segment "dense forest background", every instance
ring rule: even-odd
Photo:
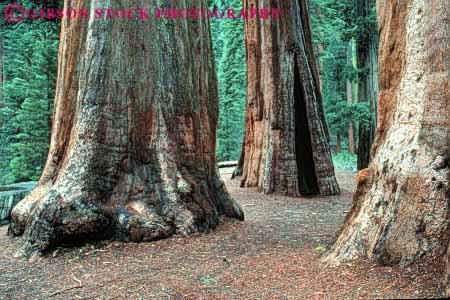
[[[310,7],[315,51],[320,70],[322,92],[334,161],[337,168],[356,170],[358,157],[367,155],[368,148],[361,144],[372,137],[376,118],[376,95],[367,96],[366,90],[376,91],[377,58],[377,31],[375,7],[360,8],[357,0],[310,0]],[[34,180],[38,180],[44,166],[49,146],[57,66],[57,60],[60,24],[58,20],[35,20],[18,23],[8,23],[1,19],[0,81],[2,85],[0,96],[0,184]],[[246,94],[246,63],[244,39],[244,20],[212,19],[213,46],[219,83],[220,113],[217,154],[219,161],[238,160],[243,137]],[[211,6],[240,9],[243,5],[241,0],[215,0],[210,2]],[[52,2],[32,1],[19,1],[25,6],[56,6]],[[4,11],[6,3],[1,3],[0,10]],[[374,85],[368,90],[367,81]]]

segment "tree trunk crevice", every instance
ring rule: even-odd
[[[305,101],[304,90],[299,77],[300,71],[297,64],[297,59],[295,59],[294,78],[294,104],[295,126],[295,136],[296,158],[298,177],[299,191],[301,195],[318,195],[320,192],[315,171],[316,171],[313,154],[313,149],[311,143],[311,138],[308,120],[306,113],[307,109]]]
[[[241,187],[257,187],[259,191],[266,193],[278,193],[292,196],[311,195],[335,195],[340,193],[335,176],[328,143],[328,135],[320,92],[318,72],[313,53],[312,42],[307,1],[284,1],[279,3],[280,20],[259,20],[247,19],[245,23],[247,56],[247,92],[246,125],[244,142],[243,167]],[[260,2],[249,0],[244,2],[245,10],[250,7],[259,8]],[[258,110],[255,110],[255,103],[259,103]],[[276,4],[271,2],[266,5],[272,6]]]

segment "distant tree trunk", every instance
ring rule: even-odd
[[[348,150],[350,154],[355,154],[355,147],[354,132],[353,123],[350,119],[350,121],[348,124]],[[352,86],[352,82],[348,79],[347,78],[346,86],[347,102],[350,107],[353,103]],[[347,48],[347,63],[348,65],[352,65],[352,48],[350,42]]]
[[[3,84],[4,80],[3,73],[3,67],[4,51],[3,46],[4,48],[3,40],[3,36],[1,32],[0,33],[0,108],[4,107],[3,106]],[[0,116],[0,127],[1,127],[3,122],[2,121]]]
[[[315,52],[316,56],[315,55],[315,60],[318,64],[318,72],[320,76],[320,71],[324,69],[322,60],[319,58],[323,56],[324,48],[323,44],[319,42],[316,46]],[[314,15],[319,19],[322,20],[323,18],[323,14],[321,11],[319,6],[315,6],[315,12],[311,13]],[[322,78],[323,77],[319,76],[319,84],[320,92],[322,92],[323,83]],[[318,36],[319,34],[319,40],[322,40],[323,35],[324,35],[323,31],[319,31]]]
[[[379,119],[376,138],[373,148],[373,159],[369,168],[360,172],[352,209],[338,235],[335,243],[325,260],[330,263],[337,263],[363,255],[387,264],[407,264],[428,255],[436,259],[442,257],[448,245],[449,236],[450,170],[450,78],[450,7],[447,0],[378,0],[377,6],[381,31],[380,58],[380,84]]]
[[[307,1],[288,1],[267,1],[266,6],[279,6],[280,20],[247,19],[245,25],[248,73],[247,78],[247,102],[243,173],[241,185],[245,187],[257,187],[265,193],[275,192],[293,196],[306,195],[334,195],[340,192],[336,181],[332,162],[320,92],[318,71],[314,59]],[[246,11],[252,7],[258,9],[261,1],[248,0],[244,2]]]
[[[357,41],[357,68],[365,70],[359,74],[358,87],[358,102],[369,102],[370,111],[372,115],[372,119],[369,124],[360,124],[359,127],[358,150],[358,160],[357,164],[359,170],[363,169],[368,167],[370,160],[370,149],[373,143],[376,124],[377,100],[378,95],[377,74],[377,66],[378,62],[377,49],[378,37],[374,34],[368,33],[362,38],[360,37]],[[356,12],[359,17],[368,18],[370,15],[372,6],[374,2],[371,0],[356,0]],[[363,28],[368,32],[374,31],[372,28]]]
[[[54,71],[50,68],[48,68],[46,73],[47,85],[46,84],[47,92],[47,109],[49,113],[48,116],[47,120],[48,124],[48,128],[51,128],[52,122],[52,117],[50,111],[51,113],[53,109],[54,93],[54,89],[52,89],[52,79],[51,72]],[[49,134],[47,135],[50,135],[50,131],[49,129]],[[50,65],[50,62],[47,64]]]
[[[368,81],[367,88],[368,94],[367,98],[370,103],[370,111],[371,115],[370,128],[370,147],[374,142],[376,133],[377,123],[378,99],[379,92],[378,73],[378,49],[379,39],[377,33],[373,33],[370,37],[369,52],[368,75]],[[369,7],[372,5],[369,0]]]
[[[9,232],[15,235],[24,234],[24,254],[43,251],[55,246],[71,244],[93,239],[112,238],[127,241],[148,241],[167,237],[176,233],[183,235],[214,228],[222,215],[242,219],[242,210],[229,196],[216,170],[215,144],[218,115],[217,81],[213,61],[209,23],[202,19],[193,22],[182,19],[165,21],[149,19],[142,22],[115,20],[104,20],[92,18],[63,19],[59,57],[59,67],[51,144],[46,166],[37,188],[13,210]],[[94,5],[95,1],[69,1],[72,7]],[[191,5],[206,8],[206,0],[192,0]],[[122,5],[131,7],[134,1],[124,1]],[[140,4],[157,5],[155,0]]]
[[[323,45],[319,43],[317,46],[317,49],[318,57],[321,57],[323,55],[324,49]],[[319,76],[319,87],[321,94],[323,90],[323,83],[322,78],[323,77]],[[319,65],[318,67],[320,71],[321,70],[323,69],[323,62],[318,58],[315,60],[318,61]]]
[[[341,134],[339,133],[337,133],[336,136],[336,153],[340,153],[342,150]]]
[[[358,151],[357,164],[357,169],[360,170],[367,168],[370,162],[370,155],[371,145],[372,145],[370,141],[370,127],[367,126],[367,124],[360,124],[359,127]]]

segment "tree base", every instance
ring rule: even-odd
[[[323,257],[323,262],[330,265],[338,265],[343,262],[362,256],[390,265],[396,264],[407,265],[426,255],[442,258],[448,243],[448,225],[450,186],[449,182],[450,170],[444,157],[440,156],[436,158],[429,168],[425,168],[422,172],[416,172],[406,171],[408,166],[401,164],[394,171],[386,164],[380,169],[375,166],[361,171],[358,176],[357,191],[354,196],[353,206],[344,223],[331,250]]]
[[[242,209],[229,195],[221,179],[217,176],[208,193],[200,195],[199,191],[194,191],[199,185],[188,185],[186,181],[178,178],[178,186],[158,184],[154,186],[156,190],[162,191],[158,198],[122,201],[113,197],[97,201],[101,196],[86,192],[82,193],[73,192],[69,194],[68,191],[81,190],[81,185],[61,188],[58,184],[47,191],[45,185],[41,185],[14,208],[12,215],[12,221],[9,228],[9,234],[15,236],[23,235],[23,247],[17,254],[27,256],[37,253],[44,253],[57,246],[73,246],[96,240],[111,239],[128,242],[147,242],[169,237],[175,234],[187,235],[197,232],[204,232],[217,226],[222,216],[244,220],[244,215]],[[171,188],[175,190],[170,193]]]

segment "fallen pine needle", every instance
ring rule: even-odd
[[[51,297],[65,292],[71,290],[79,288],[81,288],[84,286],[74,286],[61,290],[57,291],[49,295],[49,297]]]
[[[83,287],[81,280],[78,279],[74,276],[71,277],[79,284],[77,286],[73,286],[68,288],[57,291],[49,295],[49,297],[51,297],[74,289],[81,288]]]
[[[224,286],[234,281],[234,279],[232,279],[224,283],[214,286],[204,286],[201,288],[216,288]]]
[[[74,276],[72,276],[74,280],[78,283],[81,288],[82,284],[81,280],[78,279]]]

